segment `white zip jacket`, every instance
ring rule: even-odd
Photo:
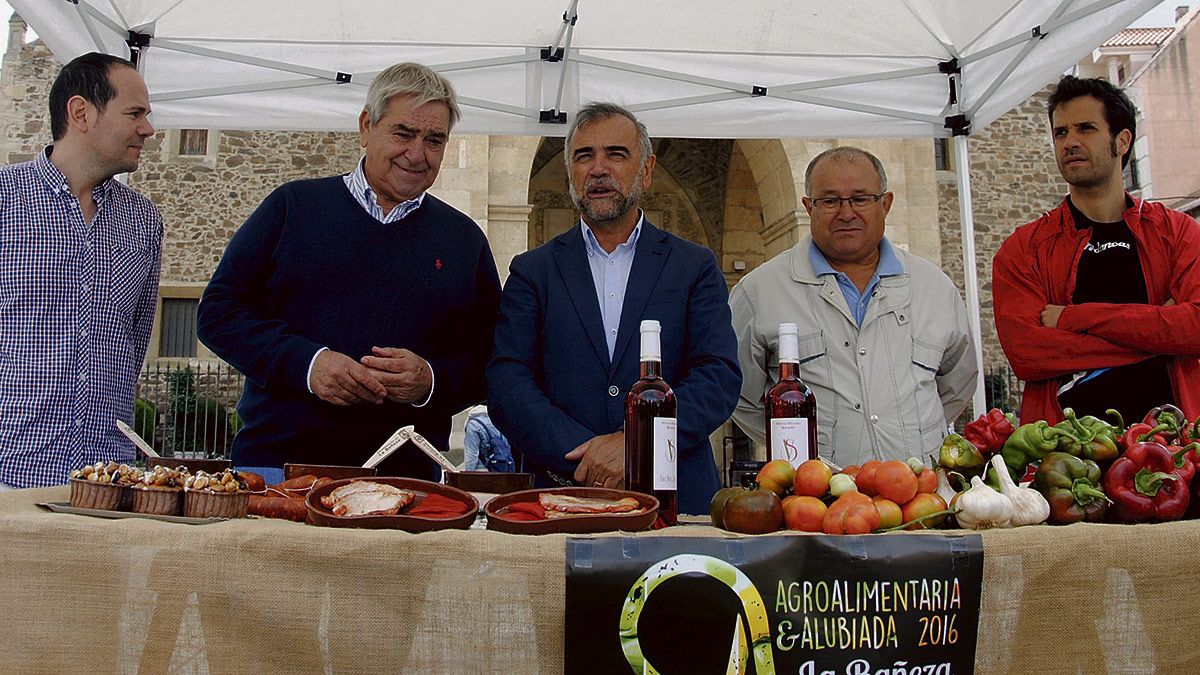
[[[928,463],[952,423],[964,409],[975,389],[978,373],[964,302],[950,279],[936,265],[896,247],[895,251],[904,271],[901,275],[882,277],[871,300],[861,328],[855,322],[834,275],[816,276],[809,259],[810,236],[753,271],[737,284],[729,297],[744,381],[734,420],[758,444],[765,444],[765,394],[778,380],[778,327],[781,322],[795,322],[799,328],[800,378],[813,390],[817,401],[819,455],[842,467],[867,461],[918,457]]]

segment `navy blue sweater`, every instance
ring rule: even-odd
[[[384,225],[370,216],[351,196],[341,176],[287,183],[272,192],[233,236],[199,306],[198,334],[206,346],[248,377],[238,410],[246,425],[235,438],[232,457],[239,466],[280,466],[285,462],[359,465],[400,426],[410,424],[441,450],[447,448],[451,415],[485,398],[484,368],[490,354],[500,292],[495,263],[484,234],[470,218],[427,193],[421,207],[400,222]],[[434,397],[425,407],[388,403],[338,407],[320,400],[307,389],[307,370],[314,355],[322,346],[358,359],[371,353],[372,346],[406,348],[429,360],[435,375]],[[436,466],[409,444],[380,465],[381,474],[436,478]]]

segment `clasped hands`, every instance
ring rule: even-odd
[[[428,398],[432,385],[432,369],[426,360],[407,349],[372,347],[372,354],[357,361],[345,354],[327,349],[318,355],[312,367],[310,385],[313,393],[323,400],[334,405],[345,406],[361,403],[382,404],[385,400],[397,403],[418,403]]]

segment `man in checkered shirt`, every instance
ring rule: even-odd
[[[136,380],[147,348],[156,307],[163,227],[159,211],[144,197],[112,178],[137,169],[144,141],[154,134],[146,85],[130,61],[91,52],[66,64],[51,87],[49,102],[53,142],[32,161],[0,168],[0,487],[23,487],[65,484],[70,470],[102,460],[132,461],[135,450],[115,426],[117,418],[132,424]]]

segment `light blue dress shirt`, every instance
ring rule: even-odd
[[[834,274],[848,307],[860,328],[866,315],[870,300],[881,278],[903,274],[903,268],[889,240],[884,236],[880,242],[880,256],[876,271],[864,291],[860,293],[856,285],[846,274],[837,271],[833,268],[814,242],[810,242],[809,258],[813,271],[819,276]]]
[[[584,221],[580,220],[589,263],[601,313],[610,361],[613,357],[626,288],[636,250],[636,245],[645,215],[639,210],[639,221],[626,241],[615,248],[612,253],[607,253],[599,244],[590,227]]]

